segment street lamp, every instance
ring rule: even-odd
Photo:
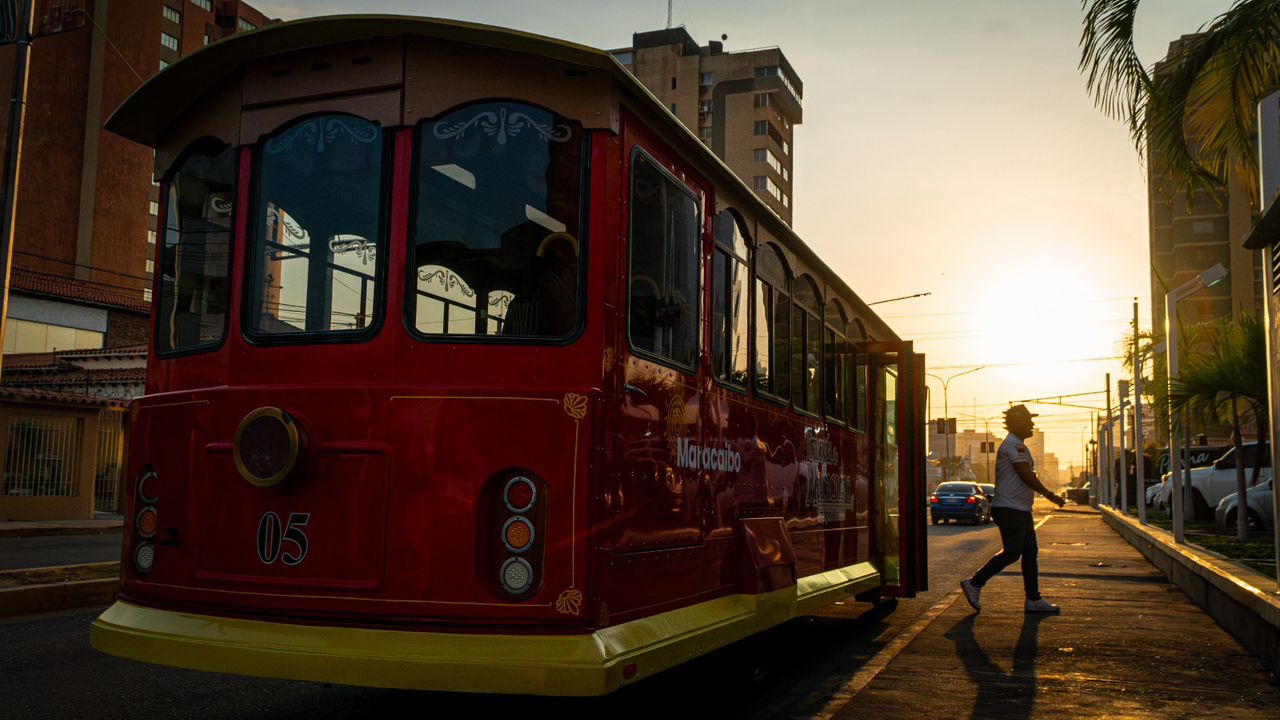
[[[1166,293],[1166,339],[1169,393],[1172,397],[1173,383],[1178,374],[1177,302],[1197,291],[1212,286],[1226,277],[1228,273],[1220,262],[1191,280]],[[1169,454],[1172,489],[1172,510],[1175,543],[1185,543],[1184,513],[1186,506],[1183,487],[1180,451],[1182,446],[1179,419],[1180,413],[1170,406]]]
[[[973,373],[985,368],[985,366],[979,366],[951,376],[946,379],[933,373],[925,373],[930,377],[934,378],[941,382],[944,393],[944,432],[946,456],[943,460],[943,467],[944,481],[949,481],[949,469],[948,462],[952,456],[951,445],[951,436],[949,418],[948,387],[950,381],[961,376]]]

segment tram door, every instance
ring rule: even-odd
[[[872,405],[873,479],[871,519],[874,555],[879,565],[885,595],[909,597],[927,589],[927,544],[925,504],[924,356],[913,353],[910,342],[875,342],[868,345]]]

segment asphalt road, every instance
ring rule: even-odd
[[[825,701],[885,645],[998,548],[996,526],[942,525],[929,527],[931,591],[901,603],[891,612],[878,611],[863,603],[848,602],[786,624],[770,637],[764,651],[772,661],[766,677],[753,689],[746,670],[758,654],[753,646],[740,644],[629,687],[604,699],[577,700],[396,691],[217,675],[153,666],[105,656],[89,648],[88,627],[102,607],[0,621],[0,712],[6,720],[66,718],[273,718],[440,717],[670,717],[699,715],[762,718],[804,716],[817,711]]]
[[[118,561],[121,556],[121,532],[103,534],[52,536],[44,537],[0,538],[0,570],[35,568],[87,563]]]

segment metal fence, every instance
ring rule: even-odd
[[[82,434],[81,418],[27,413],[17,413],[9,417],[7,455],[5,459],[3,492],[7,495],[24,496],[69,497],[79,495],[78,460]]]
[[[118,512],[120,484],[123,465],[125,441],[124,412],[117,410],[103,410],[99,416],[99,434],[97,448],[97,461],[95,467],[95,510],[102,512]]]

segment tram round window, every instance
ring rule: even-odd
[[[384,134],[378,125],[353,116],[325,115],[300,120],[263,142],[258,156],[255,228],[250,255],[253,266],[250,311],[246,319],[251,333],[261,335],[364,333],[377,322],[377,301],[382,289],[383,224]]]
[[[492,102],[466,106],[420,126],[418,134],[416,210],[411,251],[411,327],[423,336],[462,335],[514,338],[565,338],[579,327],[583,246],[581,234],[582,133],[578,125],[548,111],[516,102]]]

